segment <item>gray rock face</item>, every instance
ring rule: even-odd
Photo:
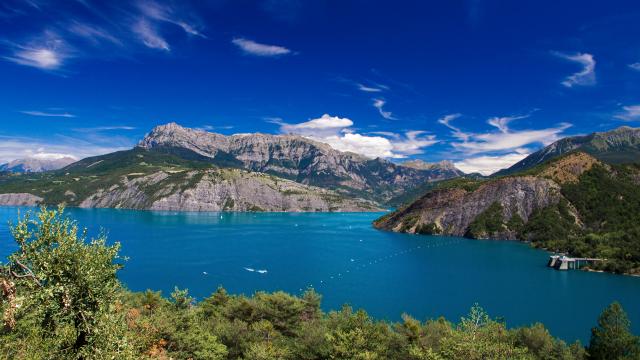
[[[57,159],[45,159],[29,158],[14,160],[10,162],[0,165],[0,171],[4,171],[22,173],[27,173],[40,172],[60,169],[76,161],[76,160],[70,157],[64,157]]]
[[[463,173],[448,164],[444,167],[436,164],[426,169],[398,165],[382,159],[371,159],[352,153],[337,151],[328,145],[299,136],[293,135],[244,134],[228,136],[185,128],[173,123],[154,128],[137,146],[150,150],[175,152],[185,150],[226,165],[231,165],[248,170],[272,174],[304,184],[313,185],[331,189],[340,189],[352,194],[366,195],[374,200],[385,201],[409,188],[415,187],[427,181],[434,181],[458,176]]]
[[[265,174],[253,173],[236,169],[218,169],[188,172],[183,182],[173,182],[167,173],[160,172],[131,179],[125,179],[119,184],[107,189],[102,189],[81,202],[80,207],[101,207],[164,210],[199,211],[288,211],[292,212],[313,211],[375,211],[380,210],[374,203],[365,200],[346,198],[333,191],[300,184]],[[152,186],[153,192],[149,191]]]
[[[504,222],[508,221],[513,215],[518,214],[526,223],[533,211],[558,203],[562,198],[560,191],[560,186],[551,180],[530,176],[504,178],[487,182],[474,191],[468,191],[461,188],[454,188],[432,191],[408,207],[376,222],[376,227],[389,230],[400,231],[400,229],[412,233],[421,225],[435,224],[445,235],[464,236],[474,219],[495,202],[502,205]],[[509,238],[514,238],[513,234],[500,234]]]
[[[43,198],[27,193],[8,193],[4,194],[0,194],[0,206],[33,206],[37,205],[42,202]]]

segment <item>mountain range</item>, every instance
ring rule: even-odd
[[[366,211],[379,210],[391,199],[423,184],[456,177],[464,174],[450,163],[399,165],[383,159],[370,159],[357,154],[337,151],[328,145],[295,135],[244,134],[227,136],[183,127],[173,123],[156,127],[139,142],[134,149],[83,159],[56,171],[25,175],[6,175],[0,179],[0,204],[17,205],[50,204],[64,203],[82,207],[113,207],[143,209],[213,211]]]
[[[41,172],[55,170],[62,168],[76,161],[76,159],[69,157],[65,157],[50,159],[43,159],[31,157],[13,160],[7,163],[0,164],[0,172],[25,173]]]

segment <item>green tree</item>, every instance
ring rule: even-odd
[[[121,268],[118,243],[108,247],[104,234],[88,242],[85,231],[80,233],[77,224],[64,216],[64,211],[62,207],[55,210],[42,209],[34,216],[29,212],[11,227],[11,232],[18,246],[18,250],[10,256],[4,272],[14,281],[17,295],[24,300],[14,316],[40,325],[39,335],[46,339],[55,339],[55,345],[49,342],[48,347],[66,348],[66,353],[79,357],[92,353],[104,354],[110,351],[125,352],[126,340],[121,335],[125,332],[123,314],[117,310],[117,297],[121,289],[115,273]],[[55,352],[56,348],[50,348],[46,351]]]
[[[605,309],[601,314],[598,320],[598,325],[592,329],[592,333],[588,350],[589,354],[592,359],[601,360],[635,359],[640,358],[640,348],[639,339],[630,332],[630,322],[625,312],[622,307],[618,302],[614,302]]]

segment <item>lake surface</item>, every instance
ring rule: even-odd
[[[323,309],[339,309],[344,302],[363,309],[379,319],[399,320],[404,311],[421,320],[441,316],[457,322],[476,301],[494,317],[503,317],[511,327],[542,321],[553,334],[566,340],[588,342],[590,331],[602,309],[615,300],[621,302],[631,318],[636,335],[640,326],[640,278],[607,274],[576,271],[561,272],[546,268],[548,254],[518,242],[469,240],[463,238],[422,236],[382,232],[371,228],[371,222],[381,213],[205,213],[157,212],[105,209],[68,209],[67,213],[96,236],[103,227],[108,233],[110,241],[121,241],[122,254],[130,258],[120,274],[121,280],[132,290],[140,291],[149,288],[169,294],[175,286],[186,288],[198,299],[208,296],[221,284],[231,292],[250,294],[259,290],[281,290],[298,294],[311,285],[323,296]],[[16,219],[18,208],[0,206],[0,259],[16,249],[8,230],[7,221]]]

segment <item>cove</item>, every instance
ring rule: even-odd
[[[148,288],[169,294],[175,286],[186,288],[198,299],[208,296],[221,284],[231,293],[251,294],[256,291],[284,291],[297,294],[312,286],[322,295],[324,310],[338,309],[345,303],[361,309],[380,319],[399,320],[403,312],[422,320],[442,316],[456,322],[477,302],[493,316],[504,318],[509,327],[541,322],[556,336],[570,342],[577,340],[588,343],[590,331],[602,309],[615,300],[621,302],[628,314],[636,334],[640,327],[640,278],[635,277],[577,271],[561,272],[546,268],[548,254],[518,242],[475,240],[453,237],[437,237],[391,233],[374,230],[370,223],[382,213],[215,213],[159,212],[107,209],[70,209],[65,212],[94,236],[104,229],[111,241],[121,241],[121,254],[129,258],[120,274],[121,281],[131,290],[142,291]],[[0,207],[0,259],[4,258],[16,249],[9,231],[8,222],[16,220],[18,211],[25,212],[28,208]]]

